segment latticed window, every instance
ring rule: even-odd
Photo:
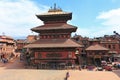
[[[111,49],[111,45],[108,45],[108,48]]]
[[[105,55],[105,52],[103,52],[102,55]]]
[[[42,57],[41,53],[38,53],[38,58],[42,58]]]
[[[111,45],[113,46],[113,49],[115,49],[115,45]]]
[[[67,35],[68,38],[70,38],[70,35]]]
[[[89,53],[89,55],[92,55],[92,53]]]

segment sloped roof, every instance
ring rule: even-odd
[[[58,47],[56,48],[70,47],[76,47],[74,48],[79,47],[83,47],[72,40],[70,39],[41,39],[39,40],[38,40],[34,42],[31,44],[26,45],[25,48],[55,48]]]
[[[47,24],[33,28],[30,30],[34,31],[38,32],[36,31],[49,30],[58,30],[62,29],[60,30],[71,29],[75,29],[76,31],[77,27],[72,25],[70,25],[65,23],[63,24]]]
[[[45,16],[50,15],[48,16],[53,15],[61,15],[68,14],[72,14],[69,12],[57,11],[49,11],[46,13],[40,14],[37,16]]]
[[[97,52],[97,50],[101,51],[105,51],[110,50],[106,48],[97,44],[96,45],[92,45],[85,49],[88,51],[89,50],[96,50]]]
[[[9,39],[13,40],[14,39],[10,36],[2,35],[1,38],[5,39],[3,38],[8,39]]]

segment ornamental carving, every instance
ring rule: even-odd
[[[62,57],[62,54],[58,53],[48,53],[47,52],[46,57],[51,57],[49,58],[56,57]]]

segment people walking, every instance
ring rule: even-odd
[[[69,80],[68,79],[70,76],[69,72],[67,72],[66,75],[65,80]]]

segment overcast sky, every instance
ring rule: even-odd
[[[78,27],[78,29],[76,33],[79,35],[90,37],[96,37],[105,35],[109,35],[113,34],[113,31],[118,31],[116,32],[120,33],[120,0],[68,0],[70,1],[66,0],[0,0],[0,34],[2,35],[3,33],[14,38],[18,38],[25,37],[28,35],[36,34],[30,30],[31,28],[44,24],[34,15],[39,14],[49,11],[48,10],[55,2],[59,8],[60,6],[64,12],[71,12],[73,13],[72,20],[68,22],[73,25]]]

